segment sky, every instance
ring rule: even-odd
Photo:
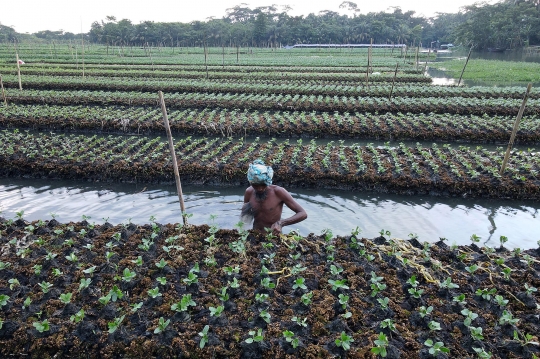
[[[106,16],[115,16],[118,20],[129,19],[135,24],[145,21],[166,22],[180,22],[187,23],[195,20],[204,21],[209,17],[222,18],[226,13],[226,9],[242,4],[242,0],[202,0],[198,1],[172,0],[149,1],[133,0],[38,0],[15,1],[4,0],[0,8],[0,24],[12,27],[19,33],[31,33],[44,30],[72,32],[77,33],[90,31],[91,22],[104,20]],[[476,0],[432,0],[428,1],[414,0],[392,0],[360,1],[356,2],[361,14],[384,11],[393,12],[391,7],[398,6],[404,11],[414,10],[419,15],[429,17],[434,16],[437,12],[446,13],[457,13],[462,6],[473,4]],[[252,9],[260,6],[279,5],[288,5],[293,8],[288,14],[293,16],[306,15],[324,10],[330,10],[345,14],[344,10],[338,7],[344,0],[280,0],[244,0],[245,4]]]

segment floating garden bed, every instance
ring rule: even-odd
[[[426,358],[463,358],[467,357],[528,358],[538,357],[540,262],[540,249],[507,251],[502,246],[507,238],[501,236],[501,248],[480,248],[475,244],[479,239],[473,235],[471,246],[449,246],[442,241],[433,244],[391,239],[389,231],[381,230],[381,236],[372,240],[362,238],[357,227],[347,237],[334,237],[330,231],[305,237],[293,234],[277,238],[269,234],[240,230],[220,230],[214,225],[195,226],[161,225],[152,218],[150,224],[140,226],[130,223],[119,225],[88,223],[89,219],[63,224],[53,220],[26,222],[21,212],[15,219],[0,219],[0,352],[4,357],[19,356],[34,358],[114,358],[122,357],[195,358],[205,357],[256,358],[296,357],[309,358],[349,357]]]
[[[229,139],[192,139],[188,137],[176,142],[176,152],[183,183],[196,184],[232,185],[247,184],[246,173],[249,162],[256,158],[262,158],[274,167],[276,183],[291,187],[295,186],[376,191],[403,194],[428,194],[454,196],[529,199],[540,199],[540,154],[532,151],[514,151],[504,174],[498,175],[505,154],[501,151],[491,152],[480,147],[474,150],[463,147],[456,149],[449,145],[425,147],[409,147],[402,144],[398,147],[348,146],[331,142],[321,147],[312,141],[305,146],[300,138],[296,144],[255,141],[251,143]],[[0,176],[13,177],[57,178],[90,180],[159,183],[174,183],[171,161],[166,142],[159,138],[132,137],[37,134],[3,130],[0,134]]]

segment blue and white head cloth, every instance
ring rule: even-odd
[[[249,182],[253,184],[260,184],[271,185],[273,176],[273,170],[271,166],[266,166],[262,160],[258,159],[249,165],[249,169],[247,175]]]

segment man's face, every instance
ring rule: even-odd
[[[252,184],[253,189],[254,187],[256,199],[260,201],[265,201],[267,192],[266,194],[267,185],[263,184]]]

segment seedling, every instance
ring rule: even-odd
[[[355,341],[354,340],[353,338],[349,336],[343,331],[342,331],[339,338],[338,337],[335,341],[336,346],[341,347],[346,351],[350,349],[350,344]]]
[[[162,294],[161,292],[160,294],[159,287],[156,287],[147,291],[149,295],[150,296],[155,299],[156,298],[163,295]]]
[[[535,337],[533,335],[529,334],[528,333],[524,335],[522,334],[523,339],[520,339],[519,336],[518,331],[514,330],[514,335],[513,333],[514,340],[518,341],[523,346],[530,344],[538,346],[540,343],[531,340]]]
[[[71,302],[72,294],[73,293],[64,293],[66,294],[61,294],[59,298],[60,300],[63,304],[67,304]]]
[[[487,352],[483,349],[485,348],[479,348],[473,347],[473,349],[477,354],[480,359],[490,359],[492,356],[491,352]]]
[[[34,272],[36,276],[39,276],[41,273],[42,269],[42,265],[39,265],[37,264],[33,266]]]
[[[393,320],[388,318],[382,321],[381,320],[380,327],[383,328],[387,328],[391,331],[393,332],[397,332],[397,330],[393,321]]]
[[[53,268],[52,270],[52,274],[56,277],[60,276],[64,273],[59,269],[57,268]]]
[[[424,291],[423,289],[411,288],[409,288],[408,291],[413,297],[417,299],[421,298],[421,296]]]
[[[340,280],[333,280],[329,279],[328,282],[328,283],[332,285],[332,290],[335,291],[339,288],[340,289],[349,289],[349,288],[346,284],[347,280],[346,279]]]
[[[309,292],[301,296],[301,300],[304,305],[309,306],[311,304],[313,296],[313,292]]]
[[[283,336],[285,337],[286,341],[290,343],[295,350],[297,348],[299,344],[299,340],[292,331],[286,330],[287,331],[283,331]]]
[[[220,300],[220,301],[225,302],[228,300],[229,300],[229,295],[227,293],[227,287],[223,287],[221,290],[221,292],[217,294]]]
[[[196,305],[195,301],[192,300],[191,294],[184,294],[180,302],[176,303],[171,306],[171,310],[179,312],[187,311],[189,307],[190,306],[194,307]]]
[[[308,323],[307,322],[307,318],[301,319],[299,317],[293,316],[291,320],[297,324],[298,325],[303,327],[307,327]]]
[[[469,326],[471,337],[475,340],[482,341],[484,338],[482,334],[483,329],[481,328],[483,327],[475,327]]]
[[[428,324],[429,329],[433,331],[440,330],[441,330],[441,327],[439,322],[435,321],[430,321]]]
[[[161,285],[165,285],[167,282],[167,278],[165,277],[157,277],[156,279]]]
[[[87,278],[82,278],[80,282],[79,288],[79,292],[89,287],[89,286],[92,281],[90,278],[86,279]]]
[[[373,342],[377,346],[372,348],[371,347],[371,352],[382,357],[386,357],[387,355],[387,349],[386,349],[389,344],[387,336],[382,332],[379,333],[378,339]]]
[[[478,270],[479,267],[477,265],[473,264],[473,265],[465,267],[465,270],[471,274],[472,274],[477,270]]]
[[[331,274],[335,276],[341,274],[339,273],[343,272],[343,268],[336,267],[335,265],[331,265],[330,268]]]
[[[422,318],[427,317],[425,316],[430,315],[433,310],[433,308],[434,307],[430,306],[426,308],[425,306],[421,306],[419,309],[419,313]]]
[[[306,270],[308,268],[306,267],[302,267],[302,265],[301,264],[297,264],[291,268],[291,273],[292,275],[296,275],[301,272]]]
[[[122,280],[126,282],[130,282],[132,280],[136,277],[136,272],[134,271],[130,271],[130,269],[129,268],[125,268],[123,272]]]
[[[50,326],[48,320],[46,319],[41,322],[37,321],[32,323],[34,324],[33,325],[36,329],[38,331],[41,333],[45,332],[50,330]]]
[[[512,269],[508,267],[505,268],[504,267],[501,273],[503,276],[505,280],[510,280],[510,275],[512,271]]]
[[[514,325],[518,323],[520,319],[516,318],[514,318],[510,311],[504,310],[500,318],[499,319],[499,324],[503,325],[506,324]]]
[[[294,289],[299,289],[297,288],[303,289],[307,289],[307,286],[304,284],[305,280],[304,278],[300,277],[296,279],[292,287]]]
[[[133,313],[137,312],[139,308],[140,310],[141,306],[142,308],[143,302],[138,302],[140,303],[135,303],[130,306],[132,307],[130,311]]]
[[[7,305],[7,303],[10,297],[4,294],[1,294],[0,297],[0,307]]]
[[[472,236],[471,234],[470,240],[474,243],[478,243],[480,241],[481,237],[475,234],[473,234]]]
[[[21,284],[20,283],[17,278],[12,278],[8,280],[9,285],[10,289],[11,290],[12,290]]]
[[[240,270],[240,267],[238,266],[233,267],[235,268],[231,267],[227,267],[223,268],[223,270],[226,274],[230,276],[234,274],[238,274]]]
[[[98,299],[99,303],[105,306],[110,302],[111,298],[111,293],[109,292],[110,293],[105,296],[101,297]]]
[[[389,299],[390,298],[386,297],[382,299],[381,298],[377,298],[377,301],[380,305],[382,309],[384,309],[388,308]]]
[[[154,332],[154,334],[158,334],[164,331],[165,331],[166,327],[170,324],[170,319],[165,321],[163,317],[160,317],[158,321],[158,325],[155,329]]]
[[[419,283],[416,279],[416,276],[414,275],[409,279],[408,279],[406,283],[410,284],[413,288],[416,288],[417,287]]]
[[[436,357],[440,353],[449,353],[450,351],[448,348],[444,347],[444,343],[442,342],[436,342],[434,343],[432,339],[428,339],[423,343],[430,348],[428,353]]]
[[[50,252],[48,252],[45,257],[46,260],[53,260],[57,255],[57,254]]]
[[[4,262],[0,261],[0,271],[8,268],[11,266],[11,263],[7,262]]]
[[[32,302],[33,301],[29,298],[31,297],[27,297],[23,303],[23,307],[21,308],[25,309],[29,307]]]
[[[268,310],[262,310],[259,315],[266,323],[270,323],[271,319],[271,315],[266,311]]]
[[[38,283],[43,293],[48,293],[48,292],[53,286],[53,284],[43,281],[45,282]]]
[[[509,301],[505,299],[500,295],[496,295],[495,298],[495,300],[498,306],[503,307],[507,305]]]
[[[76,324],[83,320],[85,315],[85,311],[82,309],[75,314],[70,316],[70,321]]]
[[[166,262],[162,257],[160,261],[155,263],[156,265],[159,269],[163,269],[167,264],[167,260]]]
[[[131,260],[131,262],[138,266],[142,266],[143,265],[143,261],[141,256],[137,256],[139,257],[135,260]]]
[[[187,284],[187,285],[191,285],[197,283],[198,283],[198,277],[195,273],[190,271],[188,274],[188,277],[183,279],[183,282]]]
[[[532,286],[530,286],[526,283],[525,282],[524,287],[525,287],[527,296],[532,296],[532,293],[537,291],[537,288],[536,288]]]
[[[125,315],[120,316],[122,317],[116,318],[111,322],[108,322],[108,328],[109,328],[108,332],[111,334],[115,332],[118,328],[125,317]]]
[[[452,289],[459,288],[459,285],[452,283],[452,281],[451,277],[449,277],[444,281],[439,283],[439,285],[441,288],[445,288]]]
[[[235,289],[240,287],[240,283],[238,282],[237,278],[233,278],[233,281],[232,282],[228,282],[228,284],[230,287]]]
[[[262,303],[263,303],[268,300],[269,296],[268,294],[261,293],[257,293],[255,296],[256,301]]]
[[[500,247],[504,247],[503,246],[508,240],[509,239],[505,236],[502,236],[501,234],[500,239]]]
[[[343,295],[344,294],[339,294],[338,299],[339,297],[339,302],[344,310],[345,309],[346,309],[348,301],[349,301],[349,296]]]
[[[477,314],[473,312],[468,309],[463,309],[461,312],[462,315],[466,316],[464,323],[465,326],[470,327],[472,321],[478,317],[478,314]]]
[[[262,287],[267,289],[271,289],[275,288],[275,283],[271,282],[270,278],[266,277],[261,280],[261,282],[260,282]]]
[[[250,344],[254,342],[260,342],[264,340],[264,335],[263,337],[262,329],[258,329],[257,332],[253,330],[252,330],[247,333],[251,336],[245,340],[246,343]]]
[[[391,232],[387,230],[381,229],[382,230],[378,233],[383,237],[386,236],[390,237],[391,236]]]
[[[495,294],[496,293],[496,289],[494,288],[490,289],[484,288],[486,289],[477,289],[475,293],[476,295],[480,296],[484,299],[489,301],[491,300],[491,296]]]
[[[210,315],[213,316],[219,317],[223,311],[224,310],[224,306],[220,306],[216,307],[209,307]]]
[[[206,344],[207,342],[208,344],[208,330],[210,330],[210,326],[207,325],[206,324],[201,332],[199,332],[199,336],[201,337],[201,341],[199,343],[199,348],[203,349]]]

